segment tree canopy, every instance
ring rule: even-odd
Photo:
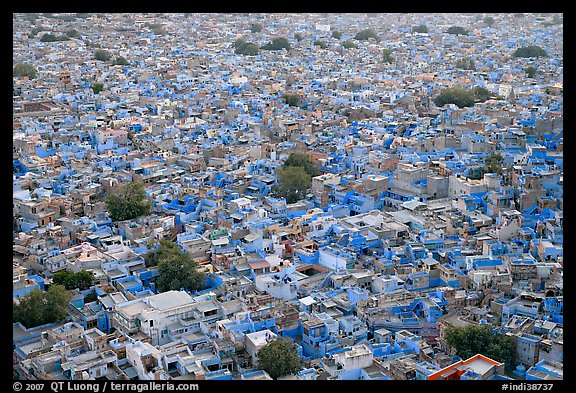
[[[305,171],[303,167],[293,166],[280,168],[277,173],[278,177],[278,183],[277,190],[280,195],[285,198],[287,203],[294,203],[304,198],[307,190],[311,184],[311,176]]]
[[[285,102],[287,104],[290,106],[299,106],[301,102],[301,98],[299,94],[295,93],[286,93],[281,96],[281,97]]]
[[[354,48],[358,48],[357,44],[354,41],[350,40],[345,40],[347,41],[343,42],[342,46],[347,49]]]
[[[283,167],[303,167],[306,173],[310,175],[311,177],[318,176],[320,173],[319,169],[314,165],[308,155],[301,153],[291,153],[288,157],[283,163]]]
[[[342,35],[342,33],[341,32],[337,30],[333,30],[331,34],[332,37],[338,39],[340,39]]]
[[[113,62],[113,65],[129,65],[129,63],[127,59],[122,56],[117,56]]]
[[[168,32],[164,27],[162,24],[156,23],[152,23],[146,22],[143,26],[143,27],[147,27],[153,34],[158,35],[163,35],[168,33]]]
[[[132,219],[144,215],[150,214],[151,208],[151,202],[148,200],[143,183],[138,182],[136,183],[130,183],[122,186],[117,190],[109,194],[106,200],[107,208],[110,218],[114,221],[120,221]]]
[[[104,87],[103,83],[93,83],[91,87],[92,87],[93,92],[96,94],[100,93],[103,89]]]
[[[545,50],[539,46],[533,45],[532,46],[522,47],[516,49],[513,54],[514,57],[530,58],[533,57],[547,57],[547,54]]]
[[[154,248],[149,251],[144,255],[145,265],[148,267],[157,266],[160,260],[170,255],[179,253],[179,249],[177,245],[173,242],[162,238],[159,242],[158,247]]]
[[[249,55],[258,55],[259,51],[259,48],[253,43],[245,41],[243,38],[239,38],[234,42],[235,52],[236,54]]]
[[[369,29],[365,29],[358,32],[357,33],[354,38],[357,40],[367,40],[370,38],[378,39],[378,37],[376,33],[373,29],[367,28]]]
[[[284,37],[276,37],[272,39],[272,41],[262,46],[261,49],[270,50],[279,50],[283,49],[283,48],[287,50],[291,49],[291,47],[288,40]]]
[[[532,66],[528,66],[523,69],[526,73],[527,77],[532,78],[536,75],[537,69],[536,67]]]
[[[175,244],[169,241],[161,241],[157,250],[152,251],[148,258],[149,263],[156,262],[159,275],[156,282],[157,288],[161,293],[170,290],[179,290],[183,288],[192,292],[204,288],[205,273],[198,271],[198,264],[189,253],[181,251]]]
[[[326,49],[327,47],[327,45],[325,41],[321,40],[316,40],[314,43],[315,46],[319,46],[322,49]]]
[[[499,153],[492,153],[492,154],[486,157],[484,161],[485,165],[485,172],[488,173],[492,173],[501,174],[502,172],[502,164],[504,160],[504,157]]]
[[[391,54],[392,54],[392,50],[387,48],[386,48],[382,50],[382,54],[383,58],[382,58],[384,63],[392,63],[394,58],[393,57]]]
[[[38,17],[39,16],[35,13],[27,13],[24,15],[24,19],[28,21],[32,24],[35,24]]]
[[[96,60],[105,61],[106,61],[110,60],[111,56],[108,52],[102,49],[98,49],[94,51],[94,56]]]
[[[74,29],[70,29],[65,32],[65,34],[69,37],[79,37],[80,35],[78,31]]]
[[[450,26],[446,31],[447,33],[455,35],[468,35],[469,31],[464,28],[460,26]]]
[[[485,88],[477,86],[472,89],[466,89],[462,87],[454,86],[453,87],[447,88],[441,91],[434,99],[435,104],[440,107],[444,106],[446,104],[456,104],[459,108],[468,107],[472,107],[477,102],[484,102],[492,96],[492,93]]]
[[[412,32],[419,33],[428,33],[428,29],[426,25],[422,24],[415,26],[412,27]]]
[[[37,72],[35,67],[29,64],[23,63],[18,63],[14,66],[13,71],[13,76],[16,77],[28,76],[31,79],[35,79],[37,75]]]
[[[93,285],[95,280],[93,274],[86,270],[83,270],[76,273],[70,270],[66,269],[55,272],[53,278],[53,283],[64,286],[68,290],[76,289],[85,290],[89,288]]]
[[[455,67],[459,69],[476,71],[474,70],[476,70],[475,62],[470,58],[466,57],[458,59],[455,63]]]
[[[505,363],[508,368],[513,368],[515,357],[515,342],[511,337],[501,334],[495,334],[488,325],[468,325],[464,327],[454,327],[448,328],[445,332],[445,339],[449,346],[455,348],[456,352],[461,358],[466,359],[477,354],[481,354],[499,362]]]
[[[44,33],[40,40],[42,42],[50,42],[65,41],[70,40],[70,37],[66,35],[62,35],[58,36],[48,33]]]
[[[306,192],[310,186],[312,177],[319,175],[320,173],[319,169],[315,166],[307,155],[303,153],[291,153],[277,173],[278,177],[278,184],[275,188],[278,193],[286,199],[287,203],[293,203],[305,197]]]
[[[67,310],[70,296],[65,287],[61,285],[53,284],[47,291],[35,290],[31,291],[30,294],[20,299],[18,303],[14,302],[13,307],[13,322],[19,322],[26,327],[30,328],[54,322],[60,322],[68,316]]]
[[[262,31],[263,27],[263,25],[259,23],[252,23],[250,26],[250,30],[253,34],[254,33]]]
[[[264,370],[274,379],[297,372],[300,368],[300,358],[297,351],[296,346],[289,338],[279,337],[262,347],[258,352],[258,368]]]
[[[495,23],[495,19],[494,18],[490,16],[486,16],[483,20],[483,22],[489,27],[493,27],[491,26]]]

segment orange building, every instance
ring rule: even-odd
[[[461,360],[446,367],[434,373],[430,374],[427,378],[429,380],[454,380],[477,379],[486,380],[496,375],[503,375],[504,371],[504,363],[500,363],[481,354],[477,354],[466,360]]]

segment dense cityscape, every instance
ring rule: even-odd
[[[286,380],[421,380],[563,381],[563,15],[559,13],[14,13],[13,18],[13,378],[18,380],[117,381]]]

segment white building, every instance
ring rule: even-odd
[[[160,350],[146,342],[136,341],[133,343],[126,344],[126,356],[128,363],[134,367],[137,373],[139,380],[153,380],[155,376],[159,372],[158,368],[160,363]]]
[[[258,358],[257,354],[259,350],[270,342],[276,339],[277,335],[273,332],[268,329],[246,334],[245,343],[245,347],[247,352],[252,358],[252,363],[255,367],[258,362]]]
[[[155,295],[119,304],[114,307],[114,312],[112,321],[112,325],[125,333],[134,333],[141,331],[150,337],[153,345],[161,345],[170,341],[168,334],[168,327],[185,319],[192,319],[196,310],[196,303],[192,297],[185,291],[176,291],[172,290]]]
[[[347,263],[349,258],[341,252],[329,246],[319,249],[319,264],[333,270],[338,271],[346,269]]]

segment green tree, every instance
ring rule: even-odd
[[[43,291],[39,290],[32,290],[29,295],[20,298],[17,304],[14,301],[13,308],[13,321],[21,323],[28,328],[38,326],[44,324],[44,298],[45,296]]]
[[[84,298],[84,302],[85,304],[90,303],[96,301],[98,297],[97,296],[95,290],[93,290],[87,294]]]
[[[514,51],[513,56],[516,57],[529,58],[534,57],[538,58],[539,57],[547,57],[547,54],[545,50],[539,46],[533,45],[531,46],[518,48]]]
[[[485,172],[485,167],[475,165],[468,168],[467,169],[467,177],[474,180],[481,180]]]
[[[29,64],[22,63],[18,63],[14,66],[13,71],[13,76],[16,77],[28,76],[31,79],[35,79],[37,75],[37,72],[35,67]]]
[[[153,34],[158,35],[163,35],[168,33],[168,32],[164,27],[162,24],[156,23],[151,23],[147,22],[142,26],[148,28]]]
[[[470,91],[460,87],[455,86],[442,90],[434,99],[435,104],[440,107],[444,106],[446,104],[456,104],[459,108],[468,107],[473,107],[475,100],[474,94]]]
[[[53,285],[46,291],[45,300],[45,307],[43,311],[45,323],[60,322],[68,316],[68,307],[70,296],[65,287],[58,285]]]
[[[179,255],[180,251],[177,245],[173,242],[162,238],[159,242],[159,247],[153,248],[144,255],[145,265],[148,267],[157,266],[160,260],[172,255]],[[150,243],[149,246],[153,246]]]
[[[532,66],[528,66],[523,69],[527,76],[527,77],[532,78],[536,75],[537,69],[536,67]]]
[[[141,216],[150,214],[151,210],[151,203],[146,194],[144,184],[140,182],[135,183],[130,183],[121,187],[116,191],[109,194],[106,200],[107,210],[110,216],[113,221],[122,221],[132,219]]]
[[[284,102],[290,106],[299,106],[301,102],[301,98],[299,94],[295,93],[286,93],[281,96],[281,97],[284,101]]]
[[[247,43],[242,37],[238,37],[233,43],[234,48],[238,48],[246,44]]]
[[[29,35],[29,37],[33,37],[37,35],[39,32],[44,30],[45,29],[41,26],[35,26],[31,31]]]
[[[456,35],[468,35],[469,31],[464,28],[459,26],[451,26],[445,31],[449,34]]]
[[[37,290],[30,291],[30,294],[20,299],[18,303],[13,302],[13,321],[22,323],[25,327],[30,328],[54,322],[60,322],[68,316],[67,310],[70,297],[63,285],[53,284],[47,291]]]
[[[513,369],[515,358],[515,343],[514,339],[503,334],[497,334],[493,333],[491,327],[487,325],[469,325],[462,327],[453,327],[446,329],[444,337],[449,346],[455,349],[460,358],[467,359],[477,354],[481,354],[499,362],[505,363],[508,369]]]
[[[354,38],[357,40],[367,40],[371,38],[378,40],[378,37],[376,33],[373,29],[368,28],[360,31],[356,34]]]
[[[122,66],[129,65],[129,63],[127,59],[122,56],[117,56],[113,62],[113,65],[120,65]]]
[[[392,63],[394,59],[392,55],[392,50],[387,48],[386,48],[382,50],[382,59],[384,63]]]
[[[82,19],[86,19],[86,18],[90,17],[90,13],[76,13],[76,18]]]
[[[103,83],[95,83],[93,84],[92,85],[92,89],[94,93],[94,94],[98,94],[102,91],[104,87]]]
[[[279,169],[277,173],[278,177],[278,185],[276,188],[278,194],[285,198],[287,203],[293,203],[305,197],[306,192],[311,184],[311,176],[305,171],[303,167],[295,166],[290,166]]]
[[[493,153],[487,157],[486,156],[484,161],[485,165],[485,172],[487,173],[491,173],[502,174],[502,169],[503,171],[502,164],[505,158],[499,153]]]
[[[253,34],[254,33],[262,31],[263,27],[263,25],[259,23],[252,23],[250,26],[250,30]]]
[[[454,87],[447,88],[441,91],[434,99],[435,104],[440,107],[450,103],[456,105],[460,108],[467,107],[471,107],[478,102],[483,102],[494,96],[491,92],[485,88],[477,86],[470,90],[457,86],[452,86]]]
[[[331,35],[333,38],[340,39],[342,35],[343,34],[339,31],[337,30],[333,30],[335,31],[332,31]]]
[[[274,37],[272,41],[268,43],[261,47],[262,49],[269,50],[280,50],[284,48],[285,49],[290,51],[291,47],[288,40],[284,37]]]
[[[489,27],[493,27],[491,26],[495,23],[495,19],[494,18],[490,16],[486,16],[483,20],[483,22]]]
[[[93,285],[95,280],[93,274],[86,270],[83,270],[77,273],[67,269],[61,270],[55,273],[53,277],[53,283],[64,287],[68,290],[76,289],[85,290],[89,288]]]
[[[300,167],[304,168],[305,172],[312,177],[318,176],[320,173],[319,169],[316,167],[307,154],[301,153],[291,153],[285,161],[284,160],[283,166],[284,168],[289,167]]]
[[[96,60],[102,61],[106,61],[110,60],[111,56],[106,50],[100,49],[98,49],[94,51],[94,56]]]
[[[66,269],[55,272],[53,278],[53,283],[55,284],[64,286],[67,289],[74,289],[75,287],[75,275],[73,271],[68,269]]]
[[[274,340],[269,342],[258,351],[258,368],[264,370],[274,379],[283,376],[295,373],[300,369],[300,358],[297,351],[296,346],[289,338],[279,337]]]
[[[44,33],[40,40],[42,42],[53,42],[58,41],[58,39],[55,35],[48,33]]]
[[[294,37],[298,42],[302,41],[303,37],[302,34],[298,33],[296,33],[295,32]]]
[[[315,46],[319,46],[322,49],[326,49],[327,47],[327,43],[322,40],[316,40],[314,43]]]
[[[84,290],[88,289],[94,284],[95,280],[95,279],[92,273],[86,270],[81,270],[81,271],[75,274],[75,284],[77,289]]]
[[[258,55],[259,51],[258,47],[253,43],[247,42],[243,39],[242,38],[238,38],[233,44],[235,48],[235,53],[237,54],[248,55]]]
[[[420,24],[420,25],[412,27],[412,32],[419,33],[428,33],[428,29],[426,25],[422,24]]]
[[[66,31],[65,35],[72,38],[74,37],[78,37],[80,36],[78,31],[74,29],[70,29]]]
[[[471,91],[474,97],[474,102],[484,102],[493,96],[493,95],[494,94],[484,87],[476,86]]]
[[[358,48],[357,44],[355,43],[351,40],[346,40],[342,45],[343,47],[347,49],[354,48]]]
[[[465,57],[464,58],[458,59],[455,63],[455,67],[459,69],[476,71],[475,63],[471,58]]]
[[[204,289],[205,273],[198,270],[198,264],[193,259],[189,253],[178,251],[177,253],[171,251],[163,255],[158,261],[157,269],[159,274],[156,283],[157,287],[160,292],[164,292],[170,290],[179,290],[183,288],[191,292]]]
[[[35,13],[27,13],[24,15],[24,19],[28,21],[32,24],[36,24],[36,20],[38,17],[39,16]]]

